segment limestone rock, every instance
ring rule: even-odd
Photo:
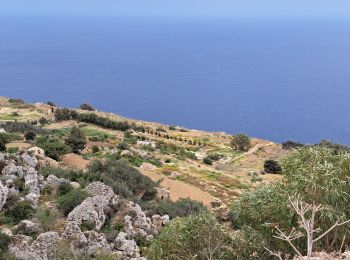
[[[48,167],[52,167],[57,168],[59,165],[59,163],[53,159],[48,157],[46,157],[44,158],[39,160],[38,163],[39,167],[41,168]]]
[[[17,259],[30,260],[34,259],[39,260],[48,260],[51,253],[57,240],[59,239],[59,235],[55,232],[47,232],[39,235],[37,239],[33,243],[31,237],[26,236],[22,235],[17,235],[12,237],[12,242],[9,247],[10,253],[14,254]]]
[[[45,159],[45,153],[43,149],[35,146],[36,147],[32,147],[27,150],[28,152],[32,154],[38,159]]]
[[[15,228],[17,234],[31,235],[36,234],[39,232],[39,224],[33,222],[29,220],[22,220],[19,224],[14,227],[14,230]]]
[[[2,175],[7,176],[13,176],[13,178],[19,177],[23,177],[24,175],[23,168],[20,166],[16,166],[14,162],[11,162],[11,163],[5,166],[2,171]]]
[[[24,154],[20,154],[22,155],[20,156],[23,161],[29,166],[34,168],[36,167],[38,163],[37,159],[33,156],[31,156],[27,153],[22,153]]]
[[[149,163],[144,162],[140,167],[140,169],[144,170],[153,171],[154,171],[158,168],[154,165]]]
[[[46,184],[50,185],[54,187],[57,187],[63,183],[69,183],[69,181],[65,179],[56,177],[56,176],[51,174],[47,177]]]
[[[126,156],[131,154],[132,153],[128,150],[124,150],[119,154],[122,156]]]
[[[114,195],[113,189],[110,187],[101,182],[97,181],[89,184],[85,189],[88,193],[94,196],[101,196],[105,198],[106,200],[110,200]]]
[[[120,232],[115,240],[114,245],[115,249],[117,249],[119,254],[122,259],[126,257],[131,257],[135,258],[140,257],[140,252],[138,247],[135,241],[131,239],[129,239],[126,233],[122,232]]]
[[[158,201],[169,200],[170,198],[170,193],[168,189],[159,187],[156,187],[157,192],[156,196],[156,200]]]

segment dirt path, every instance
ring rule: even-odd
[[[175,201],[181,198],[189,198],[193,200],[201,201],[206,206],[210,207],[210,202],[214,201],[215,198],[208,193],[192,185],[178,180],[174,180],[164,175],[158,174],[152,171],[140,170],[141,173],[150,178],[154,181],[159,181],[157,180],[163,179],[160,185],[165,188],[169,189],[171,196],[171,200]]]

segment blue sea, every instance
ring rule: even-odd
[[[75,107],[84,102],[91,103],[100,110],[113,112],[127,117],[184,126],[191,128],[232,133],[243,132],[253,136],[279,142],[290,140],[312,143],[324,138],[350,145],[350,20],[305,19],[214,19],[195,18],[89,17],[2,16],[0,20],[0,95],[22,98],[29,102],[52,101],[61,106]]]

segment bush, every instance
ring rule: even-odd
[[[36,139],[36,145],[44,150],[46,156],[58,161],[60,160],[62,155],[67,154],[71,152],[71,148],[67,145],[61,142],[58,138],[50,136],[43,136]]]
[[[179,199],[179,200],[175,202],[169,201],[163,201],[159,203],[158,204],[155,209],[155,214],[163,215],[167,214],[170,218],[181,217],[186,217],[192,215],[197,215],[200,213],[206,212],[207,208],[200,202],[187,198],[185,199]]]
[[[42,125],[44,125],[50,122],[44,117],[42,117],[39,119],[39,123]]]
[[[96,153],[100,151],[99,147],[95,145],[93,145],[91,149],[92,151],[92,153]]]
[[[264,163],[264,171],[267,173],[277,174],[281,174],[282,173],[282,169],[278,162],[274,160],[266,160]]]
[[[0,138],[0,151],[6,151],[6,144],[4,140]]]
[[[222,229],[214,217],[208,213],[184,218],[177,218],[164,228],[160,234],[152,243],[149,249],[148,258],[149,260],[172,259],[213,259],[222,260],[235,258],[230,248],[232,246],[232,242],[230,238]],[[207,258],[209,254],[211,257]]]
[[[80,151],[81,150],[85,148],[86,144],[86,139],[85,135],[78,127],[74,126],[71,130],[70,134],[66,142],[71,148],[73,153],[79,153]]]
[[[95,111],[95,109],[92,105],[84,103],[85,104],[81,104],[80,107],[81,110],[94,111]]]
[[[304,144],[292,141],[285,141],[287,142],[283,142],[282,145],[282,149],[289,150],[303,147],[304,145]]]
[[[47,101],[47,105],[54,107],[57,107],[56,104],[50,101]]]
[[[1,232],[0,235],[0,259],[4,259],[4,260],[6,259],[1,257],[6,253],[11,242],[11,237]]]
[[[126,121],[118,121],[112,120],[108,118],[97,116],[96,114],[92,113],[80,113],[77,115],[77,119],[82,122],[95,124],[100,126],[103,127],[116,130],[125,131],[131,128],[137,129],[139,128],[135,125],[131,125]]]
[[[34,140],[36,136],[36,133],[35,132],[31,130],[31,131],[26,132],[24,136],[26,140]]]
[[[31,218],[35,212],[35,209],[34,209],[29,201],[23,200],[25,201],[20,201],[5,211],[5,215],[4,213],[7,222],[16,224],[22,220]]]
[[[32,131],[36,133],[36,134],[41,133],[39,134],[47,133],[48,131],[44,129],[34,126],[30,123],[26,122],[7,122],[3,124],[1,124],[0,128],[2,128],[8,133],[25,133],[29,131]]]
[[[61,121],[66,120],[77,119],[78,115],[76,111],[68,109],[69,108],[64,108],[60,109],[57,109],[55,112],[55,117],[56,121]]]
[[[249,150],[251,146],[251,142],[249,137],[245,134],[235,134],[237,135],[233,135],[231,142],[231,146],[234,150],[247,151]]]
[[[73,209],[84,201],[89,195],[87,192],[80,189],[74,189],[64,195],[57,198],[57,206],[58,208],[64,215],[68,215]]]
[[[57,193],[58,196],[62,196],[66,194],[74,189],[72,185],[70,183],[64,182],[62,183],[58,186]]]
[[[306,147],[294,151],[281,160],[281,164],[283,172],[283,181],[275,184],[259,186],[255,191],[241,195],[235,202],[231,212],[232,223],[240,228],[249,227],[260,234],[266,241],[268,248],[287,253],[293,253],[290,247],[283,242],[273,238],[275,225],[281,229],[289,231],[293,228],[298,229],[297,216],[289,207],[288,197],[299,194],[304,202],[311,204],[314,203],[323,205],[322,214],[316,216],[315,222],[315,226],[319,226],[322,231],[326,231],[339,219],[350,219],[350,197],[348,181],[350,177],[350,154],[346,153],[336,153],[331,149],[323,147]],[[350,240],[347,235],[348,230],[348,226],[342,226],[330,232],[321,240],[314,245],[316,251],[336,251],[342,243],[349,244]],[[305,253],[305,238],[301,238],[295,242],[298,248]],[[346,239],[342,241],[344,235]]]
[[[208,165],[212,165],[213,163],[213,162],[209,157],[205,157],[203,160],[204,163]]]

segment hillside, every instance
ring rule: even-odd
[[[50,123],[43,125],[44,129],[51,130],[54,135],[62,139],[66,138],[71,128],[77,124],[88,138],[87,147],[79,154],[70,154],[63,156],[60,165],[79,169],[83,169],[95,158],[104,158],[110,154],[122,151],[125,157],[135,157],[134,164],[144,174],[154,180],[162,180],[161,185],[169,190],[172,199],[184,198],[188,197],[200,201],[209,206],[211,201],[218,199],[229,205],[239,194],[260,184],[276,180],[276,175],[266,174],[262,175],[264,161],[268,159],[277,159],[286,154],[279,144],[264,140],[252,138],[252,148],[246,152],[235,151],[230,146],[231,136],[225,133],[208,132],[163,125],[158,123],[148,122],[124,118],[114,114],[96,111],[92,112],[75,109],[79,113],[93,113],[99,116],[118,121],[124,121],[146,128],[147,132],[133,133],[140,138],[135,144],[129,143],[124,152],[116,147],[124,141],[124,131],[110,129],[89,123],[79,123],[75,120],[69,120],[55,121],[51,106],[44,104],[25,104],[11,103],[7,98],[0,98],[0,122],[11,121],[25,122],[30,121],[38,121],[44,116]],[[35,144],[21,140],[8,142],[7,147],[29,148]],[[217,154],[221,157],[211,165],[203,163],[203,159],[211,154]],[[154,148],[157,142],[163,142],[165,146],[174,146],[166,151]],[[99,147],[99,152],[93,154],[91,148],[95,146]],[[187,156],[186,152],[194,153],[195,157]],[[141,166],[143,162],[151,162]]]

